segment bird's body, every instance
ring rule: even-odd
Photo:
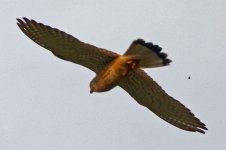
[[[150,43],[146,43],[143,39],[134,40],[125,53],[121,55],[115,53],[80,41],[74,37],[62,31],[26,18],[22,18],[25,20],[18,19],[18,26],[28,37],[41,46],[51,51],[56,56],[60,58],[83,66],[88,68],[96,73],[96,75],[90,83],[90,92],[102,92],[110,90],[116,86],[123,88],[126,91],[140,104],[146,107],[158,116],[173,125],[184,130],[195,132],[206,133],[202,130],[207,130],[206,125],[196,118],[192,112],[177,100],[170,96],[150,77],[140,68],[149,68],[166,66],[170,64],[171,60],[167,58],[166,54],[161,52],[161,48],[157,45]]]
[[[126,56],[118,56],[118,57],[108,64],[99,72],[97,72],[96,77],[91,81],[90,85],[91,91],[89,92],[104,92],[110,90],[119,84],[120,81],[127,77],[131,70],[135,68],[136,64],[136,60],[132,60],[130,57]]]

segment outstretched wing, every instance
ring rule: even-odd
[[[23,32],[25,34],[32,40],[41,46],[49,50],[56,56],[62,59],[76,63],[88,68],[95,72],[102,69],[103,67],[118,56],[118,54],[112,52],[104,49],[99,48],[89,44],[84,43],[80,41],[71,35],[68,34],[55,28],[39,23],[33,20],[30,20],[24,17],[23,20],[19,19],[17,24],[19,27]]]
[[[125,90],[140,104],[146,107],[150,110],[152,111],[158,116],[173,125],[184,130],[196,132],[206,133],[202,129],[207,130],[207,129],[204,123],[203,123],[197,118],[194,115],[191,111],[178,101],[173,98],[167,94],[165,92],[161,87],[146,74],[143,70],[139,69],[135,69],[135,70],[131,72],[129,76],[119,83],[119,86],[123,88]]]

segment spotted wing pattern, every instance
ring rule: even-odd
[[[158,116],[173,125],[184,130],[196,132],[205,133],[202,129],[207,130],[207,129],[204,123],[203,123],[197,118],[194,115],[191,111],[178,101],[174,99],[174,98],[170,96],[152,79],[142,70],[140,69],[136,69],[124,80],[119,83],[120,88],[121,87],[126,91],[140,104],[146,107],[153,112]]]
[[[110,62],[118,56],[118,54],[112,52],[104,49],[100,48],[94,46],[80,41],[71,35],[68,34],[55,28],[39,23],[33,20],[30,20],[24,17],[23,20],[19,19],[17,19],[19,28],[32,40],[41,46],[51,51],[53,54],[62,59],[76,63],[88,68],[95,72],[101,70],[104,66]]]

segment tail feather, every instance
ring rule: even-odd
[[[138,39],[134,41],[133,42],[125,53],[124,56],[129,56],[132,58],[139,60],[139,62],[138,66],[142,68],[149,68],[165,66],[170,64],[171,60],[167,58],[167,54],[161,52],[162,48],[157,45],[155,45],[151,43],[147,43],[142,39]]]

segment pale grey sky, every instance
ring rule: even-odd
[[[0,71],[0,150],[70,150],[80,149],[85,150],[134,150],[167,149],[201,150],[226,149],[226,94],[225,90],[226,84],[226,43],[226,2],[222,0],[174,0],[168,1],[158,0],[117,0],[113,1],[99,0],[77,0],[59,1],[51,0],[47,1],[41,0],[37,1],[25,0],[0,0],[0,16],[1,20],[0,29]],[[146,70],[169,94],[179,100],[194,112],[196,116],[206,123],[208,130],[205,135],[183,131],[165,122],[145,108],[139,105],[122,89],[116,88],[109,92],[89,95],[89,83],[95,74],[87,69],[75,64],[58,59],[49,52],[28,39],[19,29],[16,24],[16,17],[27,17],[67,32],[85,42],[122,54],[134,39],[141,38],[154,43],[160,45],[173,61],[171,66]],[[188,76],[192,77],[188,80]]]

